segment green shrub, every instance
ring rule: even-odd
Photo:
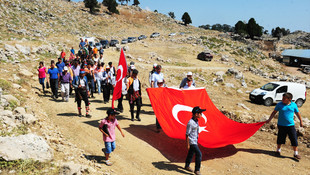
[[[0,79],[0,87],[4,90],[8,90],[12,87],[11,83],[3,79]]]

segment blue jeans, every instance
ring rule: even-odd
[[[109,154],[115,150],[116,146],[115,141],[111,142],[105,142],[106,153]]]
[[[98,92],[99,96],[101,92],[101,84],[102,80],[96,80]]]
[[[202,158],[202,154],[198,146],[199,145],[190,145],[190,148],[188,152],[188,155],[187,155],[185,167],[189,167],[190,164],[195,153],[195,171],[200,171],[201,162]]]
[[[44,92],[45,89],[45,85],[44,84],[45,78],[39,78],[39,82],[42,86]]]

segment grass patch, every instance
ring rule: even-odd
[[[3,125],[1,121],[0,123],[0,129],[1,127],[0,135],[1,137],[12,136],[14,135],[15,136],[28,134],[28,126],[23,124],[14,128],[9,132],[6,131],[6,128],[3,128]]]
[[[11,89],[12,85],[11,83],[3,79],[0,79],[0,86],[3,90],[7,90]]]
[[[37,175],[42,174],[58,174],[59,170],[55,165],[49,162],[44,163],[42,162],[36,161],[31,159],[23,160],[5,161],[4,159],[0,158],[0,167],[2,171],[6,171],[8,172],[11,170],[15,170],[16,172],[16,174],[28,175],[29,174]]]
[[[8,103],[10,104],[6,107],[5,108],[6,110],[11,109],[15,109],[18,105],[18,103],[14,100],[10,100]]]

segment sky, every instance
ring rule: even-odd
[[[188,12],[192,20],[192,25],[197,27],[201,25],[211,24],[209,25],[218,24],[226,24],[234,26],[239,20],[247,22],[250,18],[254,18],[259,25],[264,27],[264,29],[271,32],[272,28],[281,27],[288,29],[292,32],[298,30],[302,30],[310,33],[310,0],[139,0],[141,8],[152,11],[156,10],[160,13],[168,15],[169,12],[174,12],[177,20],[180,20],[184,12]],[[133,0],[131,0],[129,4],[133,4]],[[82,1],[80,0],[72,0],[75,1]],[[102,3],[102,0],[97,1]]]

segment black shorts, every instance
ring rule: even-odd
[[[286,136],[288,135],[291,142],[291,145],[294,146],[298,146],[297,138],[297,134],[296,131],[295,126],[282,126],[278,125],[278,131],[277,144],[285,144],[286,140]]]

